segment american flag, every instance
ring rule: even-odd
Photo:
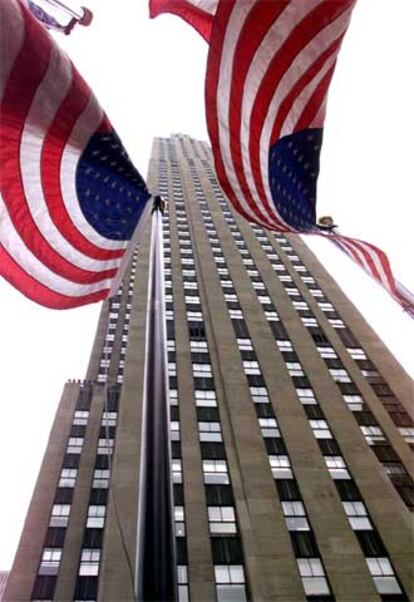
[[[321,231],[316,224],[317,182],[328,91],[343,37],[348,27],[355,0],[150,0],[158,8],[150,14],[170,11],[188,20],[209,42],[205,92],[206,117],[218,178],[225,193],[238,212],[250,221],[279,232],[320,234],[327,237],[386,289],[406,310],[414,315],[414,298],[394,278],[386,255],[375,246],[355,239]],[[197,9],[197,18],[192,20],[184,15],[191,9]]]
[[[119,284],[120,270],[134,245],[128,243],[132,237],[135,241],[150,205],[150,196],[143,180],[131,162],[112,126],[88,86],[42,25],[37,22],[20,0],[0,0],[0,25],[2,45],[2,62],[0,74],[1,137],[0,142],[1,163],[0,232],[0,273],[25,295],[45,306],[56,308],[69,308],[104,299]]]
[[[346,30],[355,0],[322,1],[318,0],[261,1],[241,2],[227,0],[218,4],[210,45],[206,79],[206,110],[208,129],[214,153],[217,173],[223,189],[236,208],[247,218],[272,229],[296,232],[309,230],[315,227],[316,186],[318,174],[327,94],[341,40]]]

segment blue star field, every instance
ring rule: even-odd
[[[316,222],[316,193],[320,156],[323,134],[323,129],[316,128],[303,130],[284,137],[270,148],[269,159],[269,182],[273,201],[279,213],[286,223],[297,230],[304,231],[315,228]]]
[[[111,240],[130,240],[135,228],[150,196],[145,183],[143,179],[130,160],[116,132],[104,133],[97,132],[92,136],[78,163],[76,175],[76,189],[81,209],[87,221],[99,234]]]

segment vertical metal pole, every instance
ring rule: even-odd
[[[168,394],[167,358],[166,342],[162,227],[162,215],[160,209],[154,209],[152,216],[152,228],[149,273],[146,344],[141,442],[140,477],[138,503],[138,524],[135,581],[135,595],[138,602],[177,602],[176,563],[170,440],[170,414]]]

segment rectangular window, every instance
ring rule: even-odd
[[[279,275],[279,280],[282,282],[293,282],[293,280],[291,276],[287,275]]]
[[[380,427],[376,426],[360,426],[362,432],[366,440],[369,445],[374,445],[377,443],[382,443],[386,440],[384,435]]]
[[[351,478],[346,466],[346,464],[342,456],[338,455],[333,455],[331,456],[324,456],[325,462],[330,474],[333,479],[349,479]]]
[[[185,523],[184,506],[176,505],[174,508],[175,531],[176,537],[185,537],[186,533],[185,528]]]
[[[222,442],[221,426],[219,422],[198,422],[199,437],[200,441],[205,442]]]
[[[302,405],[314,405],[317,403],[313,390],[308,388],[296,388],[296,392],[299,399]]]
[[[105,426],[109,426],[113,427],[116,426],[117,422],[117,412],[108,412],[104,411],[103,413],[102,422],[102,426],[107,427]]]
[[[262,436],[265,438],[280,438],[280,433],[276,419],[273,417],[269,418],[259,418],[259,425],[261,429]]]
[[[93,482],[92,487],[98,489],[107,489],[109,485],[109,481],[110,473],[109,469],[95,469],[94,471]]]
[[[170,421],[170,435],[171,441],[179,441],[180,439],[180,426],[179,421],[175,420],[171,420],[173,421]]]
[[[331,439],[332,435],[329,429],[328,423],[324,420],[309,420],[309,424],[316,439]]]
[[[298,558],[297,563],[303,586],[304,587],[306,596],[320,596],[329,595],[330,591],[323,567],[320,558]]]
[[[335,359],[338,357],[335,351],[332,347],[326,346],[322,346],[324,347],[317,346],[317,349],[320,354],[321,357],[325,359]]]
[[[71,508],[71,504],[54,504],[52,507],[51,515],[49,523],[49,526],[54,527],[66,527],[68,523]]]
[[[364,402],[363,399],[360,395],[343,395],[343,398],[349,409],[353,412],[358,412],[362,411]]]
[[[332,304],[328,302],[318,302],[318,304],[320,308],[323,312],[327,312],[334,311],[334,308]]]
[[[303,376],[305,375],[302,367],[300,363],[298,362],[286,362],[286,366],[290,375],[293,376]]]
[[[178,393],[177,389],[174,389],[170,388],[169,391],[169,397],[170,405],[173,406],[177,406],[178,404]]]
[[[176,484],[182,484],[182,463],[180,459],[172,459],[172,471],[173,483]]]
[[[237,338],[237,342],[239,350],[242,351],[253,351],[253,347],[252,342],[250,338]]]
[[[353,359],[358,360],[366,360],[367,358],[366,354],[362,348],[352,347],[353,348],[347,347],[347,350]]]
[[[345,329],[346,327],[344,323],[341,319],[337,319],[329,318],[328,320],[331,325],[336,329]]]
[[[228,473],[227,462],[224,460],[203,460],[203,466],[204,484],[230,484]]]
[[[209,506],[208,509],[209,526],[211,534],[233,534],[237,533],[236,521],[234,507],[230,506]]]
[[[184,281],[183,285],[185,290],[198,290],[198,284],[195,282]]]
[[[412,427],[401,427],[398,429],[401,435],[405,440],[407,444],[414,444],[414,428]]]
[[[76,410],[74,414],[73,420],[73,424],[76,425],[86,425],[88,421],[89,415],[89,411],[81,410]]]
[[[308,521],[307,521],[305,509],[303,503],[299,501],[283,501],[282,504],[283,513],[285,517],[287,527],[289,531],[309,531],[310,529]]]
[[[233,288],[233,282],[230,280],[221,280],[221,287],[224,288]]]
[[[79,576],[98,576],[99,572],[99,566],[100,560],[101,550],[97,548],[83,548],[81,552],[81,559],[79,569]]]
[[[58,572],[62,554],[62,548],[44,548],[38,573],[40,575],[56,575]]]
[[[97,453],[97,454],[102,455],[112,455],[114,446],[114,439],[112,438],[107,439],[105,438],[99,438],[98,442]]]
[[[280,321],[279,315],[278,315],[276,311],[264,311],[265,316],[267,320],[267,321],[274,322]]]
[[[257,296],[259,303],[267,305],[272,303],[272,301],[270,297],[266,295],[257,295]]]
[[[286,293],[290,296],[296,296],[300,295],[300,294],[299,290],[295,287],[285,287],[285,289]]]
[[[203,353],[208,353],[208,346],[206,341],[199,341],[191,340],[190,343],[190,347],[192,352]]]
[[[329,368],[329,371],[332,377],[335,382],[349,383],[352,382],[350,377],[346,370],[345,369],[341,369]]]
[[[250,375],[260,375],[260,369],[259,365],[257,361],[245,360],[243,360],[243,367],[245,374]]]
[[[73,468],[62,468],[58,485],[58,487],[74,487],[76,482],[77,474],[77,469]]]
[[[380,595],[384,595],[401,594],[402,592],[394,573],[390,560],[386,557],[374,557],[370,558],[366,558],[367,565],[372,576],[377,590]]]
[[[201,407],[217,407],[217,401],[216,394],[214,390],[199,390],[195,389],[195,400],[196,406]]]
[[[231,319],[243,319],[243,314],[242,310],[238,309],[229,309],[229,315]]]
[[[253,402],[261,404],[262,403],[270,403],[268,392],[266,387],[261,387],[251,386],[250,388],[250,392]]]
[[[195,377],[201,377],[199,378],[208,377],[212,377],[212,373],[211,364],[204,364],[194,363],[193,365],[192,363],[193,375]]]
[[[277,340],[276,341],[277,346],[283,353],[283,351],[288,352],[292,352],[293,350],[292,344],[291,341],[287,340],[279,339]]]
[[[304,326],[307,327],[317,327],[318,325],[316,318],[310,317],[301,317],[301,320]]]
[[[298,310],[309,310],[309,308],[308,304],[304,301],[292,301],[292,305]]]
[[[71,454],[79,454],[83,451],[82,450],[84,439],[80,437],[69,437],[67,446],[66,453]]]
[[[268,457],[274,479],[284,479],[293,478],[290,461],[287,455],[269,455]]]
[[[217,602],[246,602],[245,583],[244,571],[242,565],[215,565],[214,567],[217,596]]]
[[[195,321],[199,322],[203,321],[203,315],[201,311],[187,311],[187,319],[190,321]]]
[[[310,289],[310,292],[313,297],[318,298],[319,296],[319,298],[324,296],[324,293],[319,289]],[[305,282],[305,278],[302,278],[304,282]]]
[[[95,528],[102,529],[104,528],[106,509],[105,505],[89,505],[88,510],[87,520],[86,527],[89,528]]]
[[[373,528],[368,517],[367,510],[364,503],[359,501],[353,502],[342,502],[344,509],[350,523],[351,527],[355,530],[369,530]]]
[[[168,376],[176,376],[177,372],[176,371],[176,363],[174,362],[168,362]]]

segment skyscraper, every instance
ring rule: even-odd
[[[149,186],[169,199],[169,209],[163,220],[167,335],[176,539],[180,601],[207,602],[336,600],[349,601],[409,600],[413,586],[411,525],[414,430],[410,417],[412,382],[300,238],[272,233],[248,224],[234,213],[223,196],[215,176],[209,146],[183,135],[155,141],[149,169]],[[131,600],[136,533],[149,242],[149,231],[130,263],[122,288],[103,307],[85,381],[66,383],[6,591],[6,600]]]

